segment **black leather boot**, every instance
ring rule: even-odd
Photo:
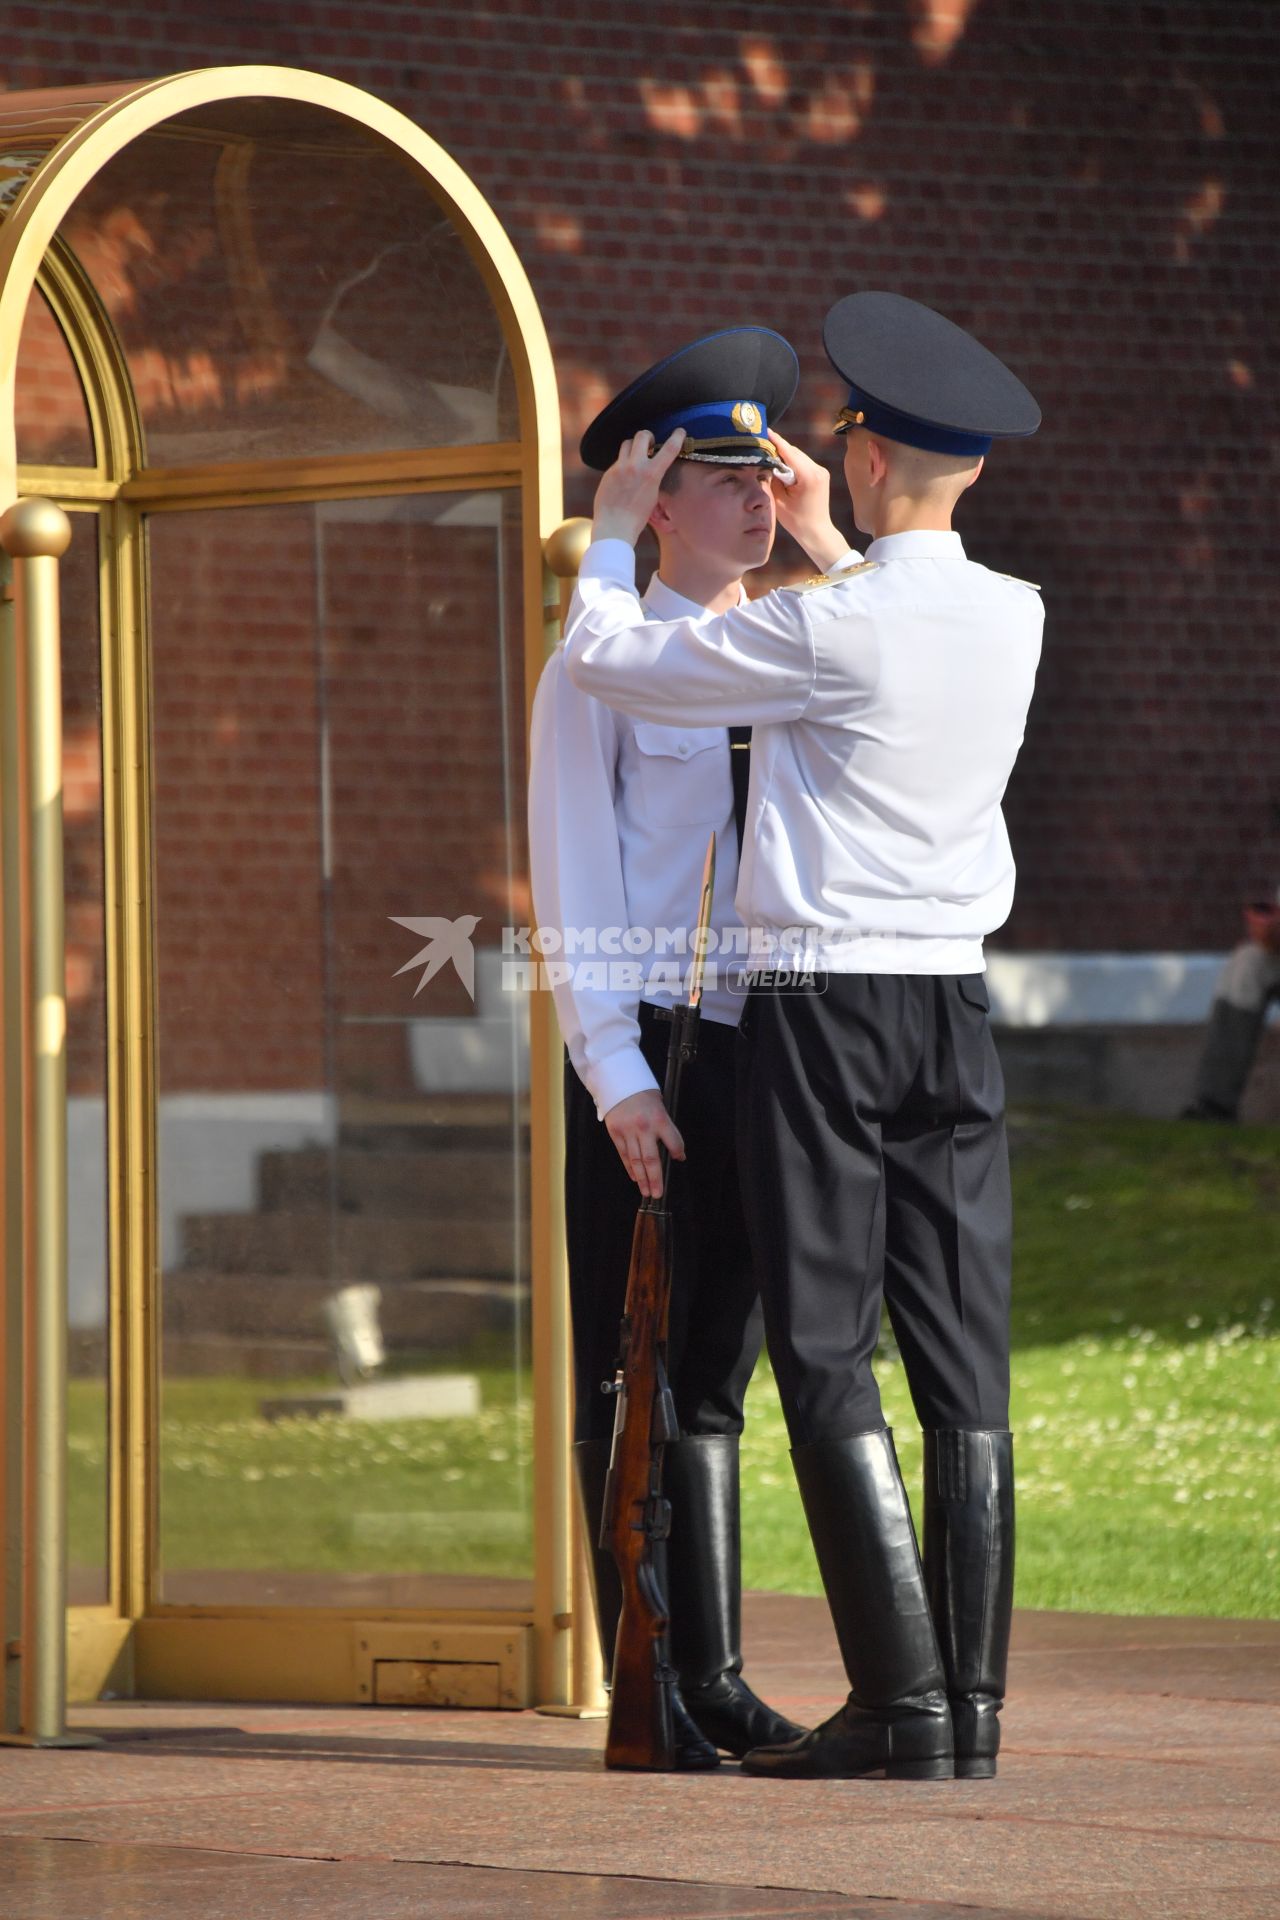
[[[792,1458],[851,1689],[847,1704],[822,1725],[786,1746],[748,1753],[743,1768],[752,1774],[785,1778],[852,1778],[881,1773],[891,1779],[949,1779],[953,1773],[952,1730],[941,1660],[928,1605],[911,1516],[890,1433],[882,1430],[794,1449]]]
[[[686,1436],[664,1448],[663,1484],[673,1510],[668,1556],[672,1656],[685,1705],[700,1731],[715,1746],[739,1758],[754,1747],[779,1745],[799,1737],[805,1730],[768,1707],[742,1679],[739,1448],[737,1436]]]
[[[926,1586],[942,1656],[953,1723],[956,1777],[994,1778],[1000,1738],[999,1712],[1004,1700],[1013,1595],[1014,1555],[1014,1514],[1012,1436],[1007,1431],[938,1430],[925,1432],[924,1566]]]
[[[591,1440],[575,1443],[573,1454],[592,1577],[592,1596],[601,1649],[605,1689],[611,1684],[614,1645],[622,1603],[621,1585],[612,1553],[598,1544],[612,1440]],[[702,1771],[719,1766],[719,1754],[694,1723],[682,1701],[678,1684],[673,1679],[671,1693],[677,1770]],[[665,1542],[657,1542],[654,1553],[655,1570],[662,1593],[668,1593]]]

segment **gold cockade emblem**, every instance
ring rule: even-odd
[[[761,412],[754,402],[742,401],[734,406],[731,417],[734,427],[740,432],[755,435],[760,434],[763,424]]]

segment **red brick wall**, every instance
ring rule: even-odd
[[[159,515],[151,528],[161,1090],[247,1091],[326,1086],[390,1097],[412,1091],[405,1018],[469,1013],[471,1004],[451,968],[415,997],[418,974],[395,976],[425,942],[391,917],[481,915],[476,944],[495,946],[512,911],[504,833],[502,650],[495,526],[443,526],[419,519],[343,520],[310,505]],[[523,831],[524,744],[510,728],[506,740],[517,810],[511,860],[517,876],[527,870]],[[329,886],[321,836],[321,725],[327,733]],[[436,510],[451,498],[435,496],[408,511]],[[365,511],[402,512],[395,501]],[[506,634],[511,669],[517,631]]]
[[[1275,628],[1276,335],[1270,306],[1280,250],[1273,101],[1280,64],[1280,9],[1256,0],[1075,0],[861,0],[861,4],[676,6],[672,0],[505,0],[505,4],[193,6],[186,0],[115,9],[47,0],[8,8],[0,79],[24,87],[255,59],[315,67],[365,86],[406,110],[470,171],[506,225],[535,283],[556,353],[569,449],[600,399],[647,360],[701,329],[755,319],[794,339],[806,374],[790,430],[821,437],[837,390],[820,351],[820,316],[836,294],[864,285],[897,287],[973,326],[1031,381],[1047,419],[1036,441],[997,452],[960,522],[975,556],[1045,584],[1047,649],[1033,722],[1008,801],[1022,881],[1005,945],[1122,948],[1223,946],[1235,935],[1236,902],[1280,878],[1280,670]],[[569,509],[587,506],[588,489],[572,479]]]

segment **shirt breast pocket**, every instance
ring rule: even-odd
[[[732,800],[728,737],[725,728],[681,729],[654,723],[636,722],[635,731],[641,796],[646,818],[656,827],[721,826],[731,810]]]

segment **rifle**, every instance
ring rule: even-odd
[[[635,1224],[615,1380],[602,1386],[617,1397],[611,1456],[604,1499],[599,1545],[611,1549],[619,1574],[623,1598],[614,1651],[605,1754],[605,1767],[665,1771],[675,1767],[671,1692],[674,1675],[666,1657],[667,1606],[655,1566],[654,1546],[669,1535],[670,1507],[661,1490],[663,1446],[679,1437],[674,1404],[667,1378],[666,1355],[672,1263],[671,1218],[667,1203],[669,1165],[666,1149],[659,1146],[662,1192],[641,1202]],[[664,1106],[674,1122],[684,1067],[695,1055],[715,867],[715,835],[711,835],[703,873],[688,1003],[670,1008],[671,1029],[663,1091]]]

